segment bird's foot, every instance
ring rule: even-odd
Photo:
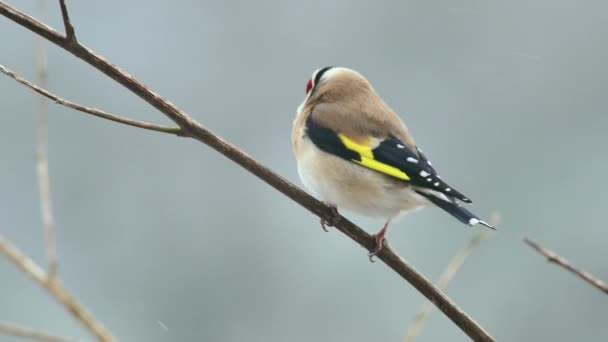
[[[384,225],[382,229],[377,233],[373,235],[373,236],[375,240],[375,247],[373,251],[369,253],[368,254],[370,261],[371,262],[375,262],[373,258],[382,250],[386,232],[390,223],[390,220],[387,220]]]
[[[322,227],[325,232],[329,232],[326,226],[334,227],[333,226],[337,225],[340,220],[341,216],[338,211],[337,207],[333,206],[329,206],[332,212],[333,217],[329,221],[322,218],[321,218],[320,222]]]
[[[374,260],[374,256],[375,256],[381,251],[383,247],[383,243],[385,239],[383,234],[376,234],[375,236],[374,234],[375,242],[375,247],[373,251],[369,253],[368,254],[370,261],[371,262],[375,262]]]

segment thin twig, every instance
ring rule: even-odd
[[[450,261],[436,284],[437,288],[444,292],[447,288],[447,287],[456,274],[463,265],[467,257],[472,254],[482,241],[489,236],[489,230],[483,230],[482,232],[475,235],[468,243],[468,244],[458,251]],[[406,338],[406,342],[414,342],[420,333],[430,314],[432,312],[433,306],[430,301],[425,301],[421,307],[410,327]],[[497,220],[491,220],[489,224],[495,227],[498,225]]]
[[[15,265],[28,275],[36,282],[45,289],[79,321],[101,342],[112,342],[116,340],[107,329],[89,313],[63,286],[57,277],[50,279],[41,267],[23,253],[0,234],[0,252],[4,253]]]
[[[73,26],[72,26],[65,0],[59,0],[62,16],[63,21],[66,34],[65,39],[69,42],[75,42],[76,40],[75,31]]]
[[[153,91],[138,80],[114,65],[93,51],[77,42],[73,43],[68,43],[60,33],[30,16],[17,10],[0,0],[0,14],[12,20],[18,24],[45,38],[81,59],[116,81],[159,110],[184,130],[187,135],[211,147],[250,172],[319,217],[328,221],[335,217],[331,208],[306,193],[253,158],[209,130],[202,125],[185,112]],[[377,256],[381,260],[432,302],[464,332],[475,341],[493,341],[492,337],[476,322],[439,290],[419,272],[410,265],[387,244]],[[343,216],[335,227],[340,231],[371,252],[375,246],[375,239]]]
[[[48,160],[48,101],[43,97],[39,97],[39,117],[37,129],[37,136],[36,161],[42,222],[46,240],[46,246],[48,265],[48,274],[51,279],[57,274],[57,259],[55,229],[54,218],[52,206]],[[40,36],[36,36],[36,53],[38,82],[42,88],[47,88],[47,58],[44,46],[45,42]],[[46,11],[45,4],[47,0],[38,0],[38,7],[39,11],[42,17]]]
[[[56,103],[72,109],[96,116],[102,118],[127,125],[149,130],[181,136],[184,136],[183,130],[179,127],[175,127],[159,125],[127,118],[113,114],[94,108],[81,105],[59,97],[51,93],[47,90],[36,85],[25,79],[17,73],[1,65],[0,66],[0,72],[1,72],[12,78],[36,92],[52,100]]]
[[[0,333],[17,337],[25,338],[42,342],[76,342],[77,340],[72,338],[55,335],[39,330],[9,322],[4,321],[0,321]]]
[[[591,274],[572,265],[565,259],[561,257],[554,252],[543,247],[542,246],[526,237],[522,240],[528,245],[539,253],[546,257],[548,261],[556,264],[575,274],[586,282],[590,284],[608,295],[608,284],[597,278]]]
[[[476,234],[468,243],[467,245],[457,252],[457,254],[453,257],[444,271],[441,275],[436,285],[441,291],[445,291],[447,287],[455,275],[462,266],[467,257],[477,248],[482,240],[488,237],[489,233],[489,230],[485,230],[480,233]],[[408,331],[406,342],[414,342],[422,330],[433,308],[431,301],[425,301],[417,314]]]

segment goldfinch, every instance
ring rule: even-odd
[[[398,116],[378,95],[367,80],[357,72],[348,68],[331,66],[318,69],[313,73],[306,86],[306,98],[298,108],[292,131],[292,142],[297,163],[299,176],[304,185],[319,199],[332,207],[338,220],[338,207],[373,218],[383,219],[385,223],[381,230],[375,234],[376,246],[370,258],[382,249],[384,238],[391,220],[403,213],[427,206],[434,205],[444,210],[462,222],[471,226],[479,224],[495,229],[464,207],[458,202],[471,203],[470,199],[443,181],[437,173],[431,163],[418,147],[405,125]],[[321,221],[323,229],[328,222]]]

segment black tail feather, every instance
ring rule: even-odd
[[[495,227],[480,219],[474,214],[465,208],[460,205],[456,200],[449,201],[436,197],[434,194],[416,190],[416,192],[426,198],[438,207],[444,210],[463,223],[472,226],[477,224],[481,224],[491,229],[495,230]]]

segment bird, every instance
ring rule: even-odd
[[[396,113],[378,94],[365,77],[356,71],[345,67],[327,66],[314,71],[306,85],[306,97],[299,106],[293,125],[291,138],[299,177],[303,184],[312,194],[331,208],[334,219],[329,221],[321,219],[323,229],[328,225],[336,225],[340,218],[339,208],[384,221],[382,228],[374,234],[375,246],[369,254],[370,260],[382,250],[386,233],[391,222],[401,215],[424,207],[435,206],[442,209],[463,223],[472,226],[479,224],[495,230],[492,225],[484,221],[462,205],[473,203],[470,199],[441,179],[431,162],[418,146],[404,123]]]

